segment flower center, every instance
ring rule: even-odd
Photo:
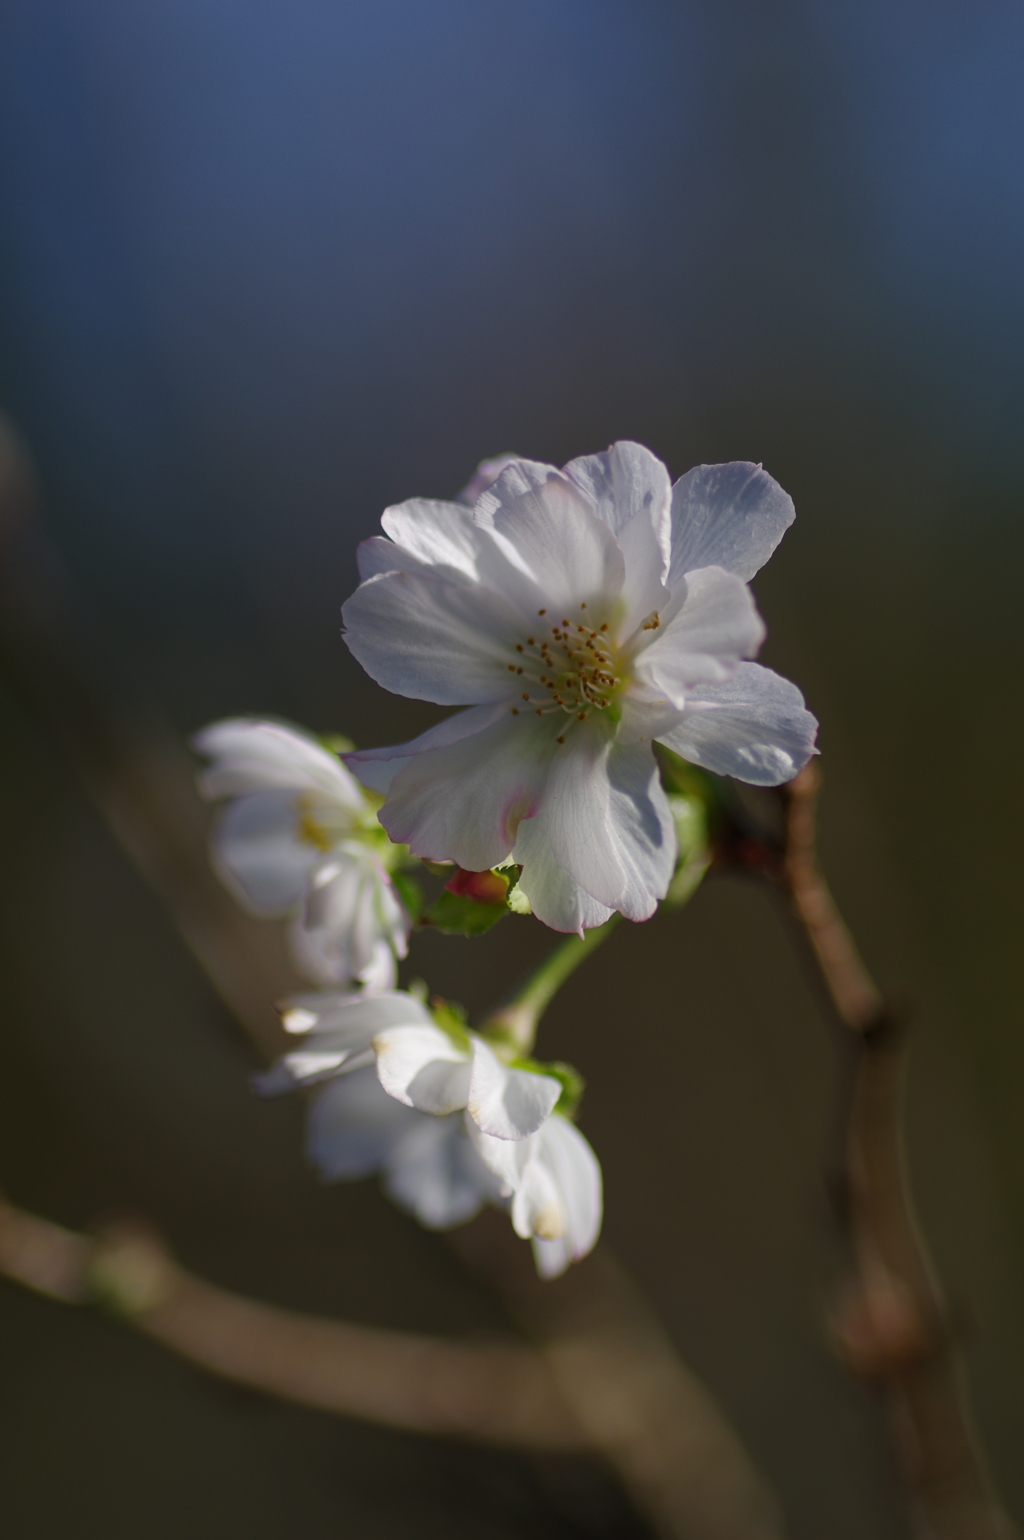
[[[539,610],[537,632],[514,645],[520,661],[507,666],[522,682],[522,704],[511,707],[513,716],[528,712],[541,716],[560,713],[572,719],[584,721],[594,712],[603,712],[612,706],[624,680],[624,665],[605,620],[593,627],[583,602],[574,621],[567,617],[548,623],[546,610]]]

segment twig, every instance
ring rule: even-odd
[[[901,1013],[885,1000],[868,973],[822,876],[816,850],[816,806],[821,774],[813,763],[784,790],[786,817],[783,882],[839,1021],[851,1034],[858,1059],[846,1121],[848,1221],[855,1261],[855,1277],[840,1308],[835,1332],[850,1369],[881,1388],[887,1400],[899,1467],[908,1491],[918,1534],[931,1540],[1007,1540],[1016,1533],[994,1493],[980,1451],[945,1302],[913,1209],[903,1147],[902,1120],[907,1041]]]
[[[0,1201],[0,1273],[50,1297],[71,1304],[100,1303],[146,1335],[216,1375],[295,1402],[419,1433],[548,1451],[580,1451],[592,1443],[563,1398],[544,1359],[528,1347],[515,1344],[474,1345],[320,1319],[257,1303],[216,1287],[181,1268],[147,1230],[123,1227],[97,1239],[79,1235]]]
[[[779,1540],[782,1530],[776,1501],[713,1397],[681,1360],[637,1288],[604,1246],[555,1282],[539,1281],[530,1262],[498,1215],[488,1215],[467,1229],[452,1232],[451,1243],[461,1257],[496,1290],[512,1316],[545,1357],[566,1400],[596,1446],[606,1456],[659,1536],[689,1540]]]

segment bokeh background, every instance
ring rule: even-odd
[[[1024,13],[1014,0],[778,0],[330,0],[7,0],[0,13],[0,397],[36,458],[49,533],[112,651],[183,735],[228,712],[269,712],[368,742],[405,738],[434,718],[430,708],[387,698],[359,674],[338,638],[338,606],[355,584],[353,549],[389,502],[454,493],[481,457],[509,449],[557,463],[628,436],[652,446],[676,476],[698,461],[760,460],[795,497],[799,521],[757,584],[771,664],[798,680],[822,722],[824,851],[834,886],[877,976],[919,1001],[908,1137],[920,1208],[967,1343],[979,1418],[1006,1501],[1024,1519],[1024,1103],[1021,615],[1024,365]],[[772,909],[752,886],[718,879],[682,913],[618,932],[544,1027],[543,1052],[579,1063],[590,1083],[582,1123],[606,1167],[606,1231],[779,1490],[792,1536],[854,1540],[903,1534],[875,1405],[831,1359],[824,1321],[839,1258],[826,1194],[837,1094],[836,1047]],[[444,1244],[391,1209],[372,1185],[321,1189],[302,1163],[300,1105],[260,1103],[247,1088],[255,1060],[159,908],[111,842],[67,766],[0,681],[4,993],[0,1067],[0,1182],[16,1201],[71,1224],[130,1208],[159,1223],[186,1262],[222,1283],[291,1306],[433,1331],[486,1330],[498,1317]],[[0,1458],[5,1516],[18,1540],[319,1536],[565,1537],[640,1533],[613,1493],[581,1495],[530,1460],[425,1442],[277,1405],[218,1385],[101,1318],[68,1311],[0,1286]],[[417,941],[411,969],[478,1011],[517,976],[527,923],[512,919],[475,947],[437,936]]]

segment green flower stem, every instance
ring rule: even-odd
[[[529,1054],[533,1047],[540,1018],[557,991],[590,954],[598,948],[616,926],[621,917],[617,912],[604,925],[585,931],[584,936],[571,935],[551,952],[512,1001],[492,1014],[481,1027],[481,1034],[495,1044],[513,1049],[517,1055]]]

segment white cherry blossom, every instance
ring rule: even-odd
[[[377,995],[325,992],[298,996],[288,1002],[281,1020],[298,1045],[256,1082],[265,1095],[322,1084],[311,1107],[307,1147],[310,1158],[327,1179],[352,1178],[382,1171],[388,1193],[429,1227],[444,1228],[470,1218],[485,1200],[509,1208],[516,1234],[532,1238],[539,1271],[551,1277],[591,1249],[601,1223],[601,1172],[589,1144],[567,1120],[553,1111],[563,1089],[556,1077],[503,1063],[485,1040],[454,1025],[446,1031],[419,997],[396,991]]]
[[[469,707],[409,743],[345,756],[364,785],[386,796],[379,818],[391,836],[422,856],[479,871],[511,858],[523,868],[519,886],[541,920],[564,932],[600,924],[616,910],[637,921],[650,917],[673,876],[677,839],[652,748],[655,741],[714,771],[768,786],[793,777],[814,751],[815,724],[795,686],[750,661],[765,633],[746,583],[774,550],[793,517],[792,501],[760,467],[743,463],[697,467],[672,487],[665,466],[640,445],[620,442],[604,453],[573,461],[562,470],[524,460],[509,462],[473,506],[415,500],[385,511],[384,533],[360,546],[361,585],[343,609],[348,647],[376,681],[401,695]]]
[[[276,723],[234,718],[212,725],[196,736],[195,747],[212,761],[199,782],[206,797],[226,799],[214,835],[214,860],[222,878],[250,911],[267,916],[295,915],[290,941],[298,964],[312,980],[325,984],[359,983],[372,991],[393,988],[396,976],[395,958],[405,956],[410,922],[383,863],[391,851],[375,816],[375,804],[337,757],[308,735]]]

